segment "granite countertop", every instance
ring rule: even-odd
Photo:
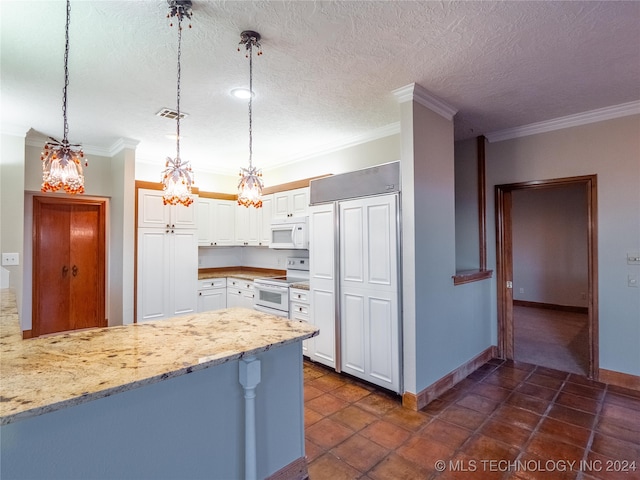
[[[198,270],[198,280],[201,280],[213,278],[220,278],[231,277],[254,281],[256,278],[273,277],[286,275],[286,271],[282,270],[258,268],[244,267],[222,267],[220,268],[202,268]]]
[[[248,309],[234,308],[130,325],[85,330],[52,336],[23,340],[20,328],[15,297],[12,291],[5,289],[0,292],[1,299],[0,326],[0,359],[2,366],[2,380],[0,386],[0,425],[3,425],[151,384],[268,350],[273,347],[299,341],[317,335],[318,330],[305,322],[293,321]]]
[[[302,290],[310,290],[310,286],[308,281],[304,281],[306,282],[298,282],[290,285],[291,288],[294,288]]]

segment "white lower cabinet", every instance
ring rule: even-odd
[[[253,281],[235,278],[227,278],[227,308],[239,307],[253,309],[254,305],[254,290]]]
[[[304,289],[290,288],[290,294],[289,317],[291,320],[304,321],[308,323],[310,319],[309,312],[310,308],[309,299],[309,291]],[[313,341],[313,337],[312,339],[303,340],[303,355],[309,357],[309,343]]]
[[[198,286],[198,296],[197,298],[198,312],[203,312],[223,309],[227,307],[227,299],[226,278],[219,278],[215,279],[200,280]]]
[[[197,306],[198,239],[196,229],[138,228],[137,275],[137,322],[167,318],[196,312]]]

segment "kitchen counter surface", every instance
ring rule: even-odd
[[[14,293],[5,289],[0,292],[1,298],[0,327],[0,359],[2,366],[2,381],[0,387],[0,424],[4,425],[161,381],[266,351],[274,347],[293,343],[317,335],[318,329],[304,322],[294,322],[248,309],[234,308],[130,325],[93,329],[26,340],[22,339]]]
[[[273,277],[286,275],[286,271],[284,270],[242,267],[222,267],[220,268],[202,268],[198,270],[198,280],[201,280],[213,278],[220,278],[231,277],[254,281],[256,278]]]
[[[303,290],[310,290],[309,282],[307,281],[303,282],[300,282],[292,284],[289,286],[292,288]]]

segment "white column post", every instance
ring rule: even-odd
[[[245,408],[245,480],[257,480],[256,430],[255,415],[255,401],[256,395],[255,388],[260,383],[261,377],[261,363],[253,356],[240,359],[239,366],[239,381],[244,388]]]

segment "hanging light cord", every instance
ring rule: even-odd
[[[67,116],[67,88],[69,84],[68,59],[69,53],[69,36],[70,14],[70,0],[67,0],[66,17],[65,40],[64,65],[64,76],[63,99],[63,104],[62,108],[63,112],[64,127],[63,144],[68,144],[68,132],[69,130]]]
[[[177,122],[176,157],[176,161],[179,161],[180,155],[180,92],[181,70],[181,50],[182,28],[182,18],[180,15],[178,18],[178,39],[177,62],[177,109],[176,107],[177,115]]]
[[[252,167],[252,100],[253,96],[252,81],[252,52],[253,44],[251,39],[248,44],[249,54],[250,77],[249,84],[249,100],[248,104],[249,124],[249,169],[253,168]]]

